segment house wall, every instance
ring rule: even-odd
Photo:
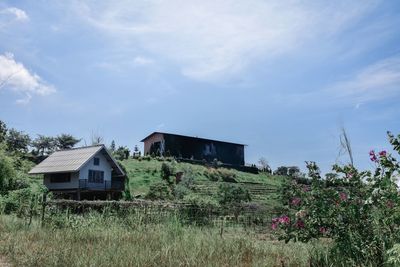
[[[69,181],[71,182],[61,183],[50,183],[50,178],[51,174],[45,174],[44,177],[44,184],[48,189],[53,190],[75,189],[79,187],[79,173],[77,172],[70,173],[71,180]]]
[[[160,133],[157,133],[151,136],[147,139],[144,142],[144,155],[150,154],[151,145],[156,142],[164,142],[164,135]]]
[[[88,179],[89,170],[95,170],[104,171],[104,180],[111,180],[111,176],[112,168],[111,166],[103,155],[102,153],[98,153],[93,157],[80,169],[79,174],[79,179]],[[94,157],[98,157],[100,160],[100,162],[98,166],[94,165]]]

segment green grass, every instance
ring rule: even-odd
[[[131,193],[135,196],[144,196],[148,192],[150,184],[160,180],[161,174],[160,172],[162,163],[165,162],[174,166],[175,171],[183,171],[191,168],[196,184],[207,184],[211,187],[215,187],[216,183],[209,180],[206,174],[209,169],[207,167],[200,165],[185,163],[174,163],[166,161],[161,161],[153,159],[149,161],[145,160],[130,159],[122,161],[122,163],[127,170],[127,174],[129,178]],[[276,189],[286,181],[286,177],[270,175],[264,173],[256,174],[238,171],[231,169],[230,172],[235,175],[235,179],[239,182],[257,182]],[[277,204],[276,200],[277,194],[264,194],[254,200],[264,204],[273,206]]]
[[[50,225],[42,228],[35,222],[29,227],[21,220],[12,216],[0,216],[0,254],[4,255],[6,259],[16,266],[308,266],[311,246],[299,243],[285,243],[272,240],[266,236],[247,232],[240,228],[226,228],[224,234],[220,236],[220,229],[211,227],[203,228],[192,226],[185,226],[172,217],[167,221],[161,224],[143,224],[138,216],[128,217],[123,220],[109,215],[103,216],[99,215],[87,214],[85,218],[78,216],[71,217],[67,220],[73,222],[61,228],[55,228]]]

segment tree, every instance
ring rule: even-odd
[[[300,175],[300,168],[296,166],[292,166],[294,167],[288,167],[288,175],[292,177],[297,176],[299,173]]]
[[[115,141],[113,139],[110,146],[110,151],[113,152],[115,151],[116,147]]]
[[[16,174],[15,170],[14,170],[11,158],[7,157],[0,149],[0,195],[5,193],[9,190],[13,188],[15,180]]]
[[[274,173],[276,175],[288,176],[288,168],[285,166],[281,166],[277,168]]]
[[[69,134],[60,134],[62,135],[58,135],[55,140],[56,141],[56,145],[58,149],[70,149],[74,147],[75,145],[81,141],[81,139],[78,139]]]
[[[31,140],[28,134],[25,134],[25,133],[21,131],[17,131],[17,130],[13,128],[8,131],[6,138],[7,149],[10,151],[25,153],[27,153]]]
[[[5,141],[7,132],[7,128],[6,124],[2,121],[0,119],[0,143],[4,141]]]
[[[125,146],[119,146],[118,149],[115,150],[113,154],[118,160],[122,160],[127,159],[129,158],[130,152],[129,148],[128,148]]]
[[[261,157],[258,162],[260,165],[262,169],[262,171],[267,172],[269,172],[270,174],[271,170],[271,169],[267,160],[265,159],[267,158]]]
[[[49,155],[51,153],[56,149],[57,141],[56,143],[56,138],[48,136],[40,135],[40,133],[36,139],[32,141],[32,146],[35,148],[38,155],[43,156]]]

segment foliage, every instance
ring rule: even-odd
[[[58,135],[55,139],[57,148],[62,150],[66,149],[70,149],[74,147],[75,145],[81,141],[81,139],[78,139],[73,136],[72,135],[63,133],[64,134]]]
[[[367,265],[382,266],[388,260],[386,252],[400,241],[400,199],[395,179],[400,170],[400,165],[394,157],[385,151],[377,153],[370,151],[370,158],[376,167],[374,173],[366,171],[360,172],[350,164],[343,167],[336,165],[333,168],[335,175],[330,175],[329,180],[322,179],[319,169],[314,162],[308,162],[307,166],[312,182],[309,188],[294,182],[290,196],[289,207],[295,212],[273,219],[272,229],[279,228],[283,230],[281,237],[287,241],[291,240],[307,242],[313,239],[324,237],[330,238],[335,242],[330,251],[330,257],[340,259],[346,265]],[[396,151],[400,153],[399,139],[389,133],[389,140]]]
[[[0,119],[0,143],[4,141],[5,141],[7,133],[7,128],[6,124],[2,121]]]
[[[277,168],[274,172],[275,176],[276,175],[288,176],[288,168],[285,166],[281,166]]]
[[[113,139],[110,145],[109,149],[113,154],[116,149],[116,145],[114,140]]]
[[[235,177],[236,179],[236,174],[235,172],[225,168],[217,168],[219,169],[213,168],[209,168],[204,172],[205,176],[209,178],[210,181],[217,181],[232,182],[236,182]]]
[[[21,131],[17,131],[17,130],[13,128],[9,130],[8,131],[6,138],[7,149],[13,152],[26,153],[28,152],[28,148],[30,144],[31,140],[28,134],[25,134],[25,133]]]
[[[57,142],[56,138],[48,136],[41,135],[39,134],[36,139],[33,140],[31,144],[36,150],[35,149],[35,154],[42,156],[44,156],[48,155],[53,152],[56,148],[57,144]]]
[[[251,201],[251,198],[249,193],[248,190],[236,185],[228,184],[221,184],[218,193],[219,203],[223,205],[234,205],[242,202],[246,202]]]
[[[115,150],[113,154],[116,159],[119,160],[124,160],[129,158],[130,152],[129,148],[125,146],[119,146],[117,150]]]
[[[147,199],[154,200],[168,200],[173,199],[173,197],[170,186],[164,181],[157,181],[150,185],[149,190],[146,196]]]
[[[175,175],[174,171],[175,173],[174,167],[168,164],[163,162],[161,166],[161,178],[169,184],[170,184],[174,181],[171,181],[170,177]]]
[[[4,152],[0,150],[0,195],[4,194],[9,190],[13,189],[15,184],[15,181],[16,173],[14,169],[12,160],[10,157],[6,156]]]

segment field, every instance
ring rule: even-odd
[[[63,218],[64,224],[56,226],[50,220],[45,228],[41,228],[36,220],[31,226],[27,226],[26,222],[13,216],[0,216],[0,254],[4,255],[10,263],[16,266],[309,266],[310,260],[310,253],[313,248],[310,244],[293,243],[285,244],[266,235],[262,235],[240,228],[226,228],[221,236],[220,228],[182,225],[177,218],[171,217],[162,223],[152,224],[144,224],[139,216],[129,216],[123,219],[118,217],[90,213],[83,216],[73,216],[68,219]]]

